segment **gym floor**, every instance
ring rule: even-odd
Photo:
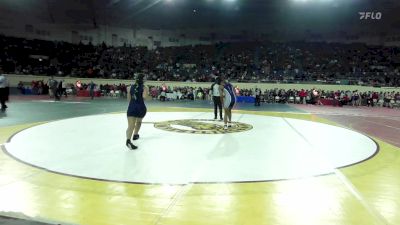
[[[125,138],[127,101],[120,99],[104,99],[68,98],[56,103],[46,97],[12,96],[8,111],[0,116],[0,215],[12,217],[28,218],[33,221],[64,224],[234,224],[246,225],[263,224],[400,224],[400,110],[383,108],[314,106],[278,104],[264,104],[257,108],[250,104],[238,104],[233,111],[233,127],[226,131],[222,130],[222,122],[213,120],[212,106],[209,101],[147,102],[148,112],[141,129],[140,139],[134,142],[140,149],[131,152],[124,146]]]

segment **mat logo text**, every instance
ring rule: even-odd
[[[217,122],[213,120],[201,119],[185,119],[181,120],[173,120],[154,123],[154,127],[159,129],[169,131],[181,133],[200,134],[214,134],[233,133],[247,131],[252,129],[253,127],[249,124],[242,123],[238,122],[233,122],[231,127],[227,130],[224,130],[223,124]]]

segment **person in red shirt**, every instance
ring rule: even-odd
[[[302,104],[306,104],[306,100],[305,102],[307,94],[307,93],[304,89],[301,89],[300,94],[299,92],[300,101]]]
[[[376,92],[375,91],[372,95],[372,99],[371,106],[374,107],[375,103],[377,103],[379,98],[379,94]]]

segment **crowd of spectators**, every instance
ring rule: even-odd
[[[399,106],[400,102],[400,93],[393,91],[378,92],[370,91],[366,91],[362,92],[357,90],[356,91],[344,90],[330,91],[318,89],[312,89],[308,90],[302,89],[301,90],[291,89],[287,90],[275,88],[277,89],[264,90],[261,94],[261,101],[269,103],[287,103],[310,104],[322,104],[320,99],[331,100],[333,105],[335,104],[340,105],[363,106],[373,106],[377,105],[390,107]],[[256,90],[254,89],[247,89],[239,91],[239,96],[255,96]]]
[[[50,92],[52,86],[60,92],[68,94],[76,95],[80,91],[90,91],[91,87],[90,88],[91,83],[83,83],[79,81],[75,83],[67,83],[62,80],[57,80],[53,78],[53,77],[46,81],[44,80],[34,80],[28,83],[20,81],[18,84],[17,88],[21,94],[28,95],[45,95],[49,94],[52,95],[51,90]],[[99,84],[101,85],[94,84],[93,90],[98,91],[104,96],[108,96],[113,95],[116,93],[120,93],[122,97],[126,97],[127,92],[127,88],[125,84],[119,83],[121,84]]]
[[[243,82],[313,82],[369,85],[374,86],[400,86],[400,47],[370,46],[364,44],[318,43],[301,42],[281,43],[263,42],[221,43],[209,45],[186,46],[178,47],[162,47],[155,50],[149,50],[145,47],[111,47],[103,44],[96,46],[89,44],[73,44],[55,41],[31,40],[19,38],[0,36],[0,64],[7,73],[98,78],[131,79],[135,73],[147,73],[149,80],[172,81],[210,82],[214,77],[223,75],[232,81]]]
[[[287,90],[277,88],[261,91],[261,102],[270,103],[278,103],[317,104],[322,104],[320,100],[331,100],[333,105],[369,106],[374,107],[372,106],[400,107],[400,93],[393,91],[380,92],[366,91],[365,92],[344,90],[330,91],[318,89],[312,89],[308,90],[302,89],[301,90],[291,89]],[[149,89],[150,95],[154,99],[160,99],[161,101],[186,99],[193,100],[211,100],[210,88],[200,88],[184,87],[150,86]],[[236,96],[256,97],[257,89],[243,89],[235,88]]]
[[[307,90],[305,89],[281,89],[277,88],[261,90],[256,88],[250,89],[241,89],[236,86],[235,93],[237,97],[256,97],[258,92],[261,102],[270,103],[278,103],[317,104],[323,104],[320,100],[332,100],[338,105],[367,106],[373,106],[377,105],[381,106],[394,107],[400,106],[400,93],[393,91],[383,91],[379,92],[369,91],[355,91],[345,90],[329,91],[315,88]],[[166,101],[185,100],[212,100],[210,88],[186,86],[182,87],[172,87],[165,84],[159,86],[147,85],[148,95],[154,100]],[[47,81],[40,80],[29,83],[19,83],[18,88],[22,94],[44,95],[48,94],[52,95],[51,87],[56,85],[55,89],[57,89],[60,96],[64,93],[66,98],[68,93],[75,95],[80,91],[90,91],[91,83],[82,83],[79,81],[74,84],[64,82],[64,80],[60,80],[53,84],[55,78],[51,78]],[[116,84],[102,84],[98,85],[93,83],[93,89],[101,94],[101,96],[126,97],[128,91],[126,85],[122,83]]]

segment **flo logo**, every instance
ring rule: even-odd
[[[232,122],[232,126],[226,130],[224,130],[223,125],[213,120],[193,119],[186,119],[182,120],[173,120],[160,122],[156,122],[153,127],[163,130],[174,132],[182,133],[201,134],[216,134],[231,133],[242,132],[250,130],[253,128],[251,125],[243,123],[237,122]]]
[[[359,12],[360,18],[360,20],[380,20],[382,17],[382,13],[380,12]]]

